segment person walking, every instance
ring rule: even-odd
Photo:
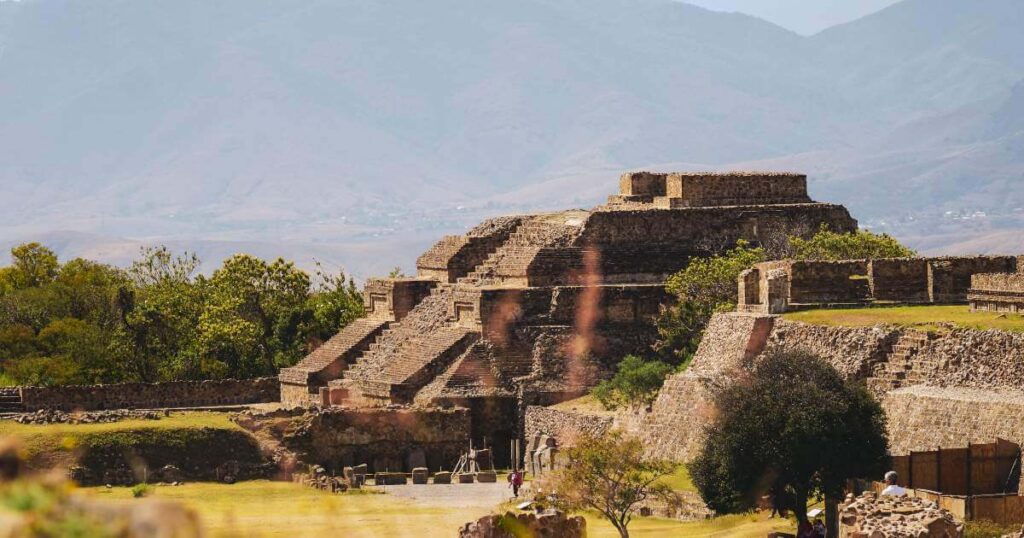
[[[514,497],[518,497],[519,491],[523,483],[523,476],[522,472],[516,469],[509,473],[507,479],[511,488],[512,488]]]

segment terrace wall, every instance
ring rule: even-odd
[[[432,470],[452,470],[462,452],[468,448],[471,431],[470,411],[466,409],[394,407],[390,408],[334,408],[308,412],[290,422],[287,426],[279,425],[268,430],[280,436],[285,447],[301,455],[305,463],[316,463],[337,473],[344,467],[367,463],[371,472],[411,472],[412,468],[424,466]]]
[[[967,303],[972,274],[991,272],[1012,272],[1017,270],[1017,259],[1011,256],[977,256],[973,257],[908,258],[830,261],[800,261],[786,260],[760,263],[740,275],[738,284],[740,311],[765,311],[773,301],[788,305],[802,306],[853,303],[866,303],[874,301],[904,303]],[[780,299],[775,291],[768,294],[767,277],[770,272],[782,270],[789,275],[789,286]],[[760,296],[756,296],[749,290],[760,289]]]
[[[277,377],[235,380],[178,381],[155,383],[137,383],[43,387],[21,387],[22,403],[27,412],[42,409],[57,409],[66,411],[83,410],[202,407],[208,406],[237,405],[280,401],[280,386]]]

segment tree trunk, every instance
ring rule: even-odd
[[[832,495],[825,495],[825,509],[827,536],[830,537],[839,537],[839,530],[838,511],[839,497]]]
[[[794,488],[794,505],[795,516],[799,525],[799,524],[808,522],[807,515],[807,501],[808,493],[806,488]]]

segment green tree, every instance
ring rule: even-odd
[[[709,427],[699,454],[689,466],[694,483],[709,506],[719,512],[735,512],[751,509],[760,497],[767,493],[792,495],[798,520],[806,521],[805,507],[809,496],[816,493],[825,496],[830,520],[830,528],[834,528],[835,507],[847,479],[875,475],[883,470],[888,456],[884,412],[863,386],[844,381],[832,367],[817,356],[803,352],[773,352],[760,359],[748,379],[739,380],[720,390],[714,398],[718,417]]]
[[[4,274],[4,278],[8,280],[10,286],[15,289],[22,289],[42,286],[52,281],[57,275],[59,268],[58,258],[52,250],[35,242],[30,242],[12,248],[11,253],[13,264]]]
[[[621,407],[628,407],[649,406],[654,400],[666,377],[674,369],[670,364],[655,360],[645,360],[639,357],[631,355],[626,357],[619,363],[617,372],[610,380],[602,381],[591,391],[595,398],[607,409],[615,409]]]
[[[312,344],[317,345],[329,338],[342,328],[358,318],[364,315],[365,311],[362,295],[356,286],[353,278],[347,278],[343,271],[336,275],[326,273],[318,262],[317,269],[318,285],[309,298],[308,307],[312,312],[312,325],[308,330]]]
[[[628,528],[633,516],[646,500],[656,500],[675,504],[680,500],[673,490],[663,482],[663,478],[673,473],[676,467],[674,463],[664,460],[645,458],[640,440],[625,437],[617,431],[599,437],[585,437],[576,440],[575,444],[562,452],[566,461],[562,467],[542,479],[540,490],[553,492],[552,501],[558,506],[568,511],[581,510],[593,510],[598,512],[614,526],[622,538],[629,538]]]
[[[656,346],[659,356],[673,364],[685,366],[695,352],[707,323],[715,312],[728,310],[734,308],[737,300],[737,278],[742,271],[766,259],[765,249],[751,246],[748,242],[740,240],[735,247],[719,255],[708,258],[695,258],[682,270],[670,277],[666,284],[667,291],[676,297],[675,305],[664,308],[658,322],[659,341]]]
[[[115,335],[115,355],[119,357],[126,377],[131,380],[151,382],[166,379],[189,378],[203,378],[204,374],[197,353],[197,329],[204,303],[205,279],[196,276],[200,261],[194,254],[173,255],[166,247],[143,248],[140,256],[127,271],[129,283],[118,290],[117,300],[122,322]]]
[[[803,260],[835,260],[910,257],[917,255],[915,251],[903,245],[896,239],[886,234],[877,234],[864,230],[858,230],[852,233],[840,233],[832,232],[824,225],[816,234],[807,240],[796,237],[789,237],[791,258]]]
[[[209,299],[199,321],[199,342],[202,354],[227,366],[227,371],[240,377],[274,374],[278,367],[294,364],[307,350],[303,327],[309,327],[313,315],[307,304],[310,282],[308,275],[282,259],[269,263],[249,255],[236,255],[226,261],[211,277]]]
[[[54,320],[37,334],[37,341],[45,355],[63,365],[64,378],[61,383],[88,384],[119,381],[121,377],[114,364],[109,360],[108,347],[104,332],[96,325],[80,319],[68,317]]]

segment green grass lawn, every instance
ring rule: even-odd
[[[363,494],[333,495],[296,484],[284,482],[251,481],[230,485],[211,483],[193,483],[180,486],[158,486],[151,489],[153,497],[176,500],[196,509],[211,537],[239,536],[254,537],[295,536],[398,537],[454,536],[464,523],[486,515],[479,510],[456,507],[428,507],[387,495]],[[656,518],[638,518],[630,525],[631,535],[643,537],[762,537],[771,531],[792,529],[792,523],[758,514],[725,516],[706,521],[686,523]],[[83,488],[83,494],[132,502],[130,488]],[[618,536],[611,525],[592,514],[584,514],[588,521],[589,536],[600,538]]]
[[[661,481],[677,491],[697,492],[697,490],[693,483],[688,470],[685,465],[680,465],[673,474],[666,477]]]
[[[230,421],[228,413],[202,412],[181,412],[156,420],[133,419],[109,423],[87,424],[46,424],[42,425],[22,424],[8,420],[0,421],[0,436],[10,436],[17,439],[33,467],[40,468],[67,464],[73,450],[86,440],[122,432],[165,432],[173,430],[196,430],[204,428],[224,429],[242,431],[240,427]]]
[[[881,324],[909,327],[926,331],[937,331],[948,330],[940,323],[948,323],[960,328],[981,329],[996,329],[1014,332],[1024,332],[1024,315],[987,312],[971,312],[968,305],[921,305],[919,306],[885,306],[833,309],[821,309],[784,313],[783,318],[813,324],[835,326],[871,326]]]

